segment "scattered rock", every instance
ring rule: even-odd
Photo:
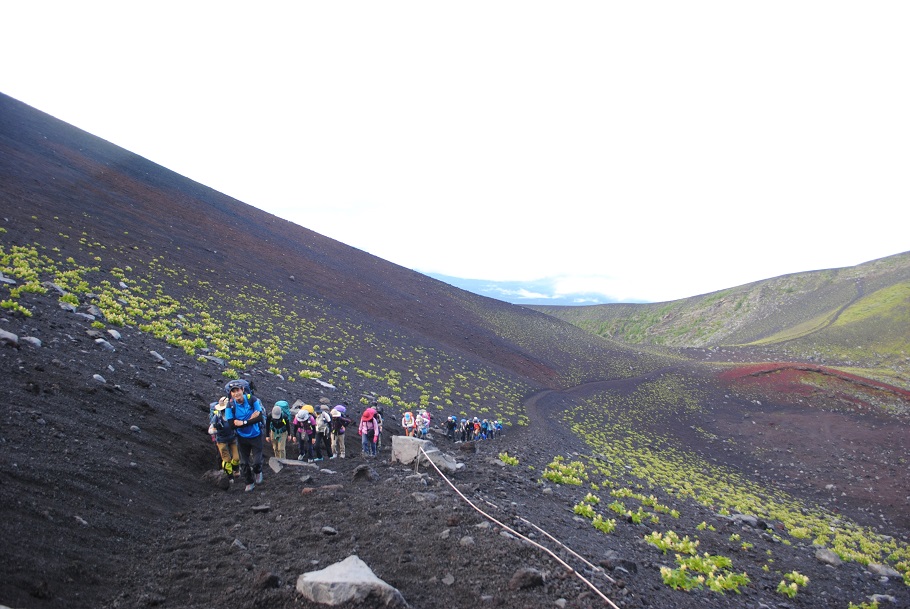
[[[165,358],[156,351],[152,350],[150,353],[155,360],[167,367],[171,367],[172,364]]]
[[[398,462],[408,465],[416,461],[424,463],[429,460],[445,473],[455,473],[465,468],[464,464],[456,461],[453,457],[444,454],[430,441],[404,436],[392,436],[392,462]]]
[[[254,588],[262,590],[280,587],[281,583],[279,576],[273,572],[262,571],[257,574],[253,584]]]
[[[622,558],[616,551],[610,550],[600,562],[600,566],[611,571],[618,569],[622,569],[629,573],[637,573],[638,569],[637,564],[633,561]]]
[[[435,493],[429,492],[416,492],[411,494],[411,496],[417,504],[430,504],[438,502],[438,497]]]
[[[541,586],[545,584],[544,575],[539,570],[531,568],[522,568],[515,572],[509,582],[508,587],[513,590],[524,589]]]
[[[96,338],[94,342],[105,351],[112,352],[117,351],[109,342],[104,339],[100,338]]]
[[[379,606],[392,608],[409,606],[399,591],[377,577],[367,565],[355,554],[322,570],[301,574],[297,580],[296,591],[311,602],[335,606],[349,605],[355,603],[364,603],[369,599],[371,606]]]
[[[365,464],[362,464],[357,466],[353,472],[352,477],[354,481],[376,482],[380,478],[377,472],[369,466]]]
[[[890,566],[874,563],[870,563],[867,567],[868,571],[876,575],[891,578],[901,578],[902,574]]]
[[[10,332],[4,330],[0,330],[0,342],[7,345],[15,347],[19,347],[19,340],[17,335]]]
[[[815,558],[826,564],[835,566],[839,566],[843,564],[843,562],[837,554],[828,548],[819,548],[815,553]]]

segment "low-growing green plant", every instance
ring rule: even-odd
[[[777,592],[786,596],[791,599],[796,596],[800,587],[805,587],[809,582],[809,578],[796,571],[793,571],[784,575],[785,579],[781,580],[777,587]],[[786,582],[790,579],[790,583]]]
[[[499,453],[498,458],[504,463],[510,465],[515,466],[519,464],[518,458],[510,456],[507,452]]]
[[[848,609],[879,609],[879,605],[877,601],[872,601],[870,602],[864,602],[857,604],[850,602],[848,605]]]
[[[583,502],[588,503],[592,505],[597,505],[601,501],[599,497],[589,492],[582,500]]]
[[[593,508],[590,504],[584,503],[577,503],[573,508],[573,512],[584,517],[589,519],[593,519],[596,515],[596,514]]]
[[[616,519],[607,519],[598,514],[593,518],[592,523],[594,527],[603,532],[609,534],[615,530],[616,526]]]
[[[691,540],[687,535],[681,538],[674,530],[670,530],[665,533],[661,533],[657,531],[644,536],[644,540],[658,548],[665,554],[670,550],[684,554],[694,555],[700,542],[697,540]]]
[[[543,477],[558,484],[581,485],[587,477],[583,463],[576,461],[565,463],[562,456],[557,455],[546,467]]]
[[[665,584],[676,589],[690,590],[706,586],[711,590],[722,594],[729,590],[739,593],[739,587],[748,584],[750,580],[746,573],[735,573],[727,571],[732,567],[732,561],[726,557],[706,553],[702,555],[684,556],[677,554],[676,559],[679,568],[673,569],[665,566],[661,568],[661,574]]]

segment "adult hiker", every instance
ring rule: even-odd
[[[344,436],[347,426],[351,424],[351,419],[346,416],[346,407],[343,405],[337,405],[331,410],[330,415],[332,419],[331,429],[332,447],[333,454],[331,458],[339,457],[345,459],[345,447]]]
[[[299,453],[298,460],[308,462],[313,460],[313,442],[314,438],[316,421],[313,415],[314,410],[311,405],[303,405],[294,418],[293,428],[294,436],[299,448]]]
[[[375,417],[377,411],[371,407],[364,410],[362,415],[358,431],[361,437],[362,445],[362,453],[365,457],[374,458],[377,456],[377,444],[380,432],[378,424]]]
[[[315,450],[316,454],[315,461],[323,461],[323,453],[328,458],[332,457],[331,438],[331,425],[332,419],[330,414],[328,405],[320,404],[320,412],[316,417],[316,421]]]
[[[290,431],[289,410],[288,403],[282,400],[275,403],[268,421],[266,428],[267,435],[266,440],[271,442],[275,458],[286,459],[286,444]]]
[[[239,457],[236,431],[232,424],[226,420],[225,416],[229,401],[227,397],[222,397],[213,407],[210,417],[210,432],[213,432],[221,460],[221,467],[232,483],[239,474]]]
[[[449,416],[446,421],[446,435],[449,440],[455,442],[455,432],[457,425],[457,420],[455,416]]]
[[[404,431],[405,436],[415,436],[416,422],[414,416],[409,410],[403,414],[401,424]]]
[[[230,382],[224,387],[229,396],[229,400],[226,418],[234,427],[237,434],[238,449],[240,461],[240,471],[246,482],[245,491],[252,491],[257,483],[262,483],[263,479],[262,468],[263,438],[262,427],[265,423],[265,412],[260,400],[252,394],[249,383],[244,380],[235,380]]]

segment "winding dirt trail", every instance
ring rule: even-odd
[[[539,392],[526,399],[522,405],[530,420],[529,433],[532,437],[532,442],[537,445],[548,445],[556,441],[568,449],[581,448],[583,440],[567,427],[559,422],[554,424],[553,420],[579,399],[579,395],[610,389],[617,389],[629,392],[642,383],[658,378],[664,374],[682,369],[682,364],[657,369],[638,376],[588,382],[561,390],[550,389]]]

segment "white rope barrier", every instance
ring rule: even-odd
[[[476,511],[486,518],[510,533],[543,551],[549,555],[561,565],[576,576],[584,583],[606,603],[614,609],[620,608],[607,597],[591,582],[564,561],[548,548],[538,543],[499,521],[479,508],[460,492],[432,461],[421,446],[420,451],[440,476],[452,489],[459,496]],[[546,535],[551,539],[556,539],[546,533]],[[521,521],[528,522],[522,518]],[[578,556],[573,551],[573,555]],[[564,544],[559,543],[565,548]],[[590,565],[586,560],[585,562]]]
[[[586,564],[594,572],[600,574],[611,583],[616,584],[616,580],[607,575],[605,571],[600,567],[596,566],[554,537],[546,531],[533,523],[520,516],[516,515],[519,520],[532,527],[544,535],[549,539],[560,546],[576,558]],[[501,509],[499,506],[483,498],[484,502],[497,509]]]

